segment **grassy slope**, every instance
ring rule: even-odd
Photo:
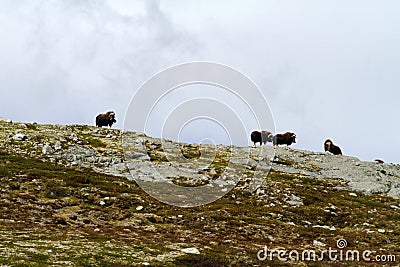
[[[299,249],[311,248],[314,239],[336,248],[337,238],[345,238],[349,243],[348,248],[361,250],[366,249],[380,251],[384,254],[395,254],[400,262],[400,214],[389,205],[398,205],[398,201],[380,196],[350,196],[349,192],[336,189],[340,181],[310,179],[271,172],[266,180],[265,191],[269,195],[266,201],[243,191],[234,190],[221,199],[207,206],[192,208],[177,208],[160,203],[145,194],[133,181],[95,173],[89,170],[69,169],[35,159],[25,158],[0,152],[0,179],[1,187],[0,210],[0,265],[21,266],[65,265],[88,266],[134,266],[144,262],[150,262],[152,266],[250,266],[254,264],[276,266],[282,266],[283,262],[261,262],[256,259],[256,252],[264,245],[274,248]],[[302,198],[305,205],[296,207],[287,206],[282,196],[293,194]],[[201,255],[185,255],[179,251],[185,247],[198,247],[201,251]],[[312,227],[312,225],[336,226],[336,231]],[[336,266],[340,264],[359,265],[355,263],[324,262],[319,264]],[[376,229],[385,229],[385,233],[378,233]],[[139,206],[144,206],[143,210],[135,210]],[[367,228],[375,232],[366,233]],[[106,205],[99,205],[102,200]]]

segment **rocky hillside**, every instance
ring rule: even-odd
[[[0,266],[250,266],[361,265],[382,266],[376,260],[376,256],[393,256],[387,265],[398,265],[400,261],[400,165],[360,161],[356,158],[283,148],[274,151],[272,147],[252,148],[247,147],[201,146],[157,139],[134,133],[122,133],[118,130],[79,125],[44,125],[3,121],[0,125],[0,172],[1,186],[0,209]],[[132,176],[150,184],[161,183],[160,176],[166,178],[168,183],[190,187],[208,185],[212,192],[225,192],[223,197],[209,204],[193,207],[181,207],[164,204],[145,193],[132,178]],[[280,261],[277,256],[266,260],[257,259],[257,254],[265,245],[272,249],[299,250],[315,249],[316,253],[331,248],[338,249],[337,242],[344,238],[348,244],[343,250],[375,251],[371,256],[371,260],[349,261],[325,258],[321,261]],[[203,203],[204,199],[180,199],[165,189],[157,192],[162,199],[177,201],[181,206],[193,206],[186,203]]]

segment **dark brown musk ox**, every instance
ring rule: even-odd
[[[251,137],[251,141],[255,144],[253,145],[256,146],[256,143],[260,143],[260,147],[263,143],[264,145],[268,142],[272,142],[273,135],[271,132],[267,131],[260,131],[262,132],[257,131],[253,131],[250,136]]]
[[[116,122],[115,116],[115,112],[111,111],[108,111],[108,112],[104,114],[100,114],[96,116],[96,126],[101,127],[105,126],[109,126],[111,129],[112,124]]]
[[[334,144],[333,143],[330,139],[327,139],[324,143],[324,147],[325,151],[327,151],[335,155],[342,155],[342,151],[341,151],[340,147]]]
[[[291,132],[287,132],[283,134],[276,134],[273,138],[273,144],[274,146],[283,145],[289,146],[293,143],[296,143],[296,134]]]

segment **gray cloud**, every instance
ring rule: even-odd
[[[143,81],[161,69],[196,51],[196,39],[177,29],[160,9],[158,1],[148,1],[143,15],[125,16],[116,12],[103,1],[29,1],[16,3],[6,2],[2,12],[3,23],[0,31],[2,42],[0,51],[1,63],[0,69],[2,73],[1,86],[7,93],[7,99],[2,98],[3,116],[12,116],[14,120],[58,123],[81,123],[92,124],[94,115],[98,112],[114,109],[119,115],[117,127],[121,124],[126,107],[131,96]]]
[[[380,1],[253,1],[246,3],[239,1],[170,1],[2,1],[0,5],[0,84],[2,92],[0,116],[8,116],[17,121],[34,121],[50,123],[77,123],[92,124],[96,113],[114,109],[117,113],[118,127],[122,127],[123,115],[133,93],[146,79],[168,66],[194,60],[213,61],[229,65],[246,74],[260,87],[270,103],[278,131],[294,130],[298,136],[297,148],[321,151],[324,139],[328,137],[341,146],[345,154],[371,160],[379,157],[391,162],[399,162],[396,148],[400,147],[400,141],[395,135],[400,129],[397,117],[399,113],[400,59],[400,31],[399,2],[390,0]]]

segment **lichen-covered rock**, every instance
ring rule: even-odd
[[[175,143],[170,140],[153,138],[137,133],[126,133],[122,136],[120,130],[110,129],[101,129],[89,126],[79,125],[70,125],[69,126],[28,124],[13,123],[15,124],[3,124],[3,130],[0,134],[0,139],[5,141],[0,145],[14,153],[22,153],[36,157],[45,156],[44,159],[69,166],[87,167],[103,173],[155,182],[166,181],[187,186],[195,186],[209,184],[214,181],[222,190],[233,181],[240,188],[255,191],[267,176],[270,169],[276,172],[293,174],[314,179],[339,179],[346,183],[349,190],[367,194],[383,194],[395,198],[400,198],[400,164],[377,164],[373,162],[365,162],[353,157],[332,155],[325,153],[283,148],[279,147],[275,149],[271,146],[265,146],[256,148],[244,147],[232,147],[186,144]],[[295,206],[301,205],[302,200],[288,198],[286,202],[290,205]],[[26,141],[12,144],[6,141],[11,137],[16,141]],[[256,194],[261,198],[268,192]]]
[[[325,153],[321,153],[294,149],[287,149],[278,147],[276,151],[276,155],[272,169],[281,172],[298,174],[307,176],[311,178],[332,179],[341,179],[347,182],[350,190],[358,191],[366,194],[383,193],[396,198],[400,198],[400,164],[377,164],[374,162],[364,162],[354,157],[333,155]]]
[[[42,153],[45,155],[51,154],[55,151],[54,150],[49,144],[44,144],[42,148]]]
[[[60,141],[57,141],[54,146],[55,150],[57,150],[57,151],[62,149],[62,146]]]
[[[19,133],[15,134],[12,138],[14,139],[12,140],[19,141],[23,141],[27,140],[27,136],[26,135],[21,133]]]
[[[12,119],[3,117],[0,117],[0,124],[1,122],[4,123],[12,123]]]

